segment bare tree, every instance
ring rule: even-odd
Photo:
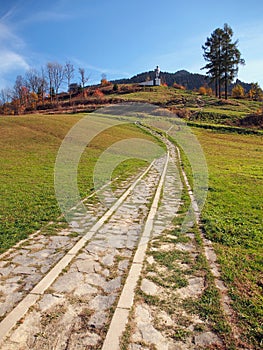
[[[32,92],[37,94],[42,84],[42,78],[40,74],[37,70],[33,69],[31,69],[27,71],[25,75],[25,84],[29,89]]]
[[[48,82],[49,88],[50,101],[52,102],[53,100],[54,81],[53,74],[53,63],[49,62],[48,64],[47,62],[46,69]]]
[[[47,75],[49,82],[49,86],[50,96],[51,102],[53,97],[53,92],[54,92],[56,97],[57,97],[59,89],[63,81],[65,76],[64,67],[60,64],[56,62],[48,62],[47,65]]]
[[[68,91],[70,86],[70,85],[72,78],[73,80],[74,74],[74,68],[73,64],[69,61],[67,62],[66,63],[64,69],[65,75],[66,81],[67,79]]]
[[[48,90],[48,83],[46,79],[45,72],[45,70],[42,66],[41,71],[41,76],[40,74],[41,83],[40,85],[37,93],[39,98],[41,98],[42,102],[43,105],[44,101],[45,95]]]
[[[4,105],[9,102],[11,102],[12,96],[12,90],[9,88],[5,88],[0,90],[0,105]]]
[[[18,75],[15,82],[13,90],[13,101],[15,109],[15,111],[18,115],[23,109],[24,108],[28,107],[27,106],[29,91],[27,87],[25,86],[25,82],[22,76],[20,75]]]
[[[71,81],[74,76],[74,68],[73,64],[69,61],[67,62],[66,63],[64,69],[65,77],[67,81],[69,96],[70,94],[70,102],[71,100],[72,91],[70,89],[70,85]]]
[[[90,77],[86,77],[85,74],[85,69],[83,68],[79,68],[79,71],[81,80],[81,84],[83,96],[84,98],[84,88],[86,83],[88,82],[89,78]]]
[[[16,78],[13,90],[13,98],[17,99],[21,99],[21,96],[22,88],[24,85],[24,80],[22,76],[20,75],[19,74]]]

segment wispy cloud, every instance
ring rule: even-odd
[[[6,78],[8,74],[17,71],[21,69],[25,70],[29,68],[29,64],[27,62],[26,58],[21,53],[21,49],[25,47],[24,41],[13,31],[12,26],[5,23],[5,19],[11,15],[11,10],[0,19],[0,76],[1,88],[4,87],[3,84],[7,80]]]
[[[4,13],[0,19],[0,22],[4,22],[13,16],[13,15],[15,11],[16,7],[15,6],[11,8],[6,12]]]
[[[24,23],[29,24],[27,23],[38,22],[49,22],[53,21],[55,22],[68,20],[72,18],[72,15],[64,13],[53,11],[41,11],[32,14],[21,22],[22,24]]]
[[[18,68],[29,69],[29,66],[24,57],[12,51],[6,50],[5,51],[1,51],[0,58],[0,71],[6,73],[10,71],[20,69]]]
[[[24,41],[14,33],[10,25],[8,25],[0,21],[0,47],[7,46],[15,48],[20,48],[24,46]]]

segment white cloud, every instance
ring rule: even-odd
[[[13,33],[11,27],[1,22],[0,23],[0,48],[4,47],[2,46],[7,46],[15,48],[20,48],[24,46],[24,44],[23,40]]]
[[[0,71],[6,73],[11,71],[16,70],[20,68],[25,69],[29,69],[29,66],[24,57],[12,51],[6,50],[5,51],[1,51],[0,56]]]
[[[0,82],[1,88],[5,86],[8,81],[8,77],[10,74],[18,72],[20,70],[25,70],[29,69],[29,65],[26,59],[22,53],[21,55],[21,49],[25,50],[25,43],[20,37],[16,35],[11,25],[5,24],[5,19],[10,16],[9,12],[8,15],[6,15],[0,19]]]
[[[0,89],[12,85],[14,82],[14,76],[10,81],[10,76],[14,75],[22,70],[28,70],[30,67],[23,56],[18,54],[18,53],[8,50],[1,50],[0,53]]]

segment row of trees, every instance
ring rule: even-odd
[[[70,90],[70,86],[75,74],[75,68],[71,62],[67,62],[63,65],[57,62],[49,62],[39,71],[32,69],[28,70],[24,76],[18,75],[15,81],[13,88],[7,88],[0,90],[0,105],[4,106],[11,103],[16,113],[20,112],[27,108],[31,109],[35,109],[38,103],[44,103],[45,98],[49,95],[51,103],[58,98],[58,94],[60,89],[63,84],[66,84],[71,98],[72,90]],[[81,88],[84,94],[84,88],[90,78],[86,76],[85,68],[78,68],[79,79]]]
[[[263,91],[259,85],[258,83],[252,83],[250,89],[247,93],[244,88],[241,84],[237,84],[232,88],[231,93],[232,98],[241,99],[247,98],[256,101],[262,101],[263,99]],[[212,96],[213,92],[212,88],[206,85],[207,86],[202,86],[197,90],[201,95],[205,95]]]
[[[263,99],[263,91],[259,85],[258,83],[253,83],[252,82],[251,87],[247,94],[246,94],[244,89],[242,85],[238,84],[232,89],[232,97],[235,98],[241,98],[241,99],[246,97],[253,100],[258,101],[262,101]]]
[[[245,63],[244,59],[241,58],[241,54],[237,46],[238,44],[238,40],[232,42],[233,32],[231,27],[227,24],[225,24],[223,29],[219,28],[215,29],[211,35],[206,41],[202,48],[204,52],[203,57],[208,63],[202,68],[207,70],[207,75],[212,83],[214,83],[216,96],[220,98],[222,97],[221,89],[224,85],[224,96],[226,100],[228,96],[228,87],[238,73],[238,68],[239,64],[244,65]]]

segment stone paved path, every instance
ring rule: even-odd
[[[85,216],[81,215],[76,220],[72,221],[72,228],[59,229],[59,224],[63,227],[63,223],[58,223],[58,228],[56,233],[50,231],[49,225],[41,231],[33,235],[5,253],[0,256],[0,320],[40,281],[50,268],[62,258],[65,254],[76,242],[80,238],[75,234],[76,232],[80,235],[88,231],[95,221],[104,214],[107,209],[101,202],[91,203],[88,201],[94,196],[90,196],[86,201],[87,212]],[[119,197],[129,185],[130,181],[128,180],[121,183],[121,186],[115,191],[115,196]],[[109,204],[112,202],[112,194],[107,185],[102,193]],[[78,228],[81,224],[82,228]]]
[[[183,303],[187,300],[198,300],[204,291],[206,282],[206,277],[203,271],[197,267],[198,261],[202,253],[196,241],[196,236],[191,229],[186,233],[180,232],[180,225],[171,222],[180,205],[184,204],[181,191],[184,189],[176,166],[177,154],[175,148],[170,144],[171,161],[168,168],[166,180],[163,190],[163,198],[155,222],[152,234],[153,238],[149,247],[133,309],[130,316],[130,321],[126,328],[127,336],[123,340],[123,348],[134,350],[154,349],[163,350],[220,349],[223,343],[216,333],[212,331],[212,325],[207,321],[203,321],[198,314],[192,310],[188,312]]]
[[[117,304],[119,299],[150,210],[157,186],[160,180],[166,157],[162,157],[155,162],[148,172],[134,188],[126,199],[74,257],[45,292],[37,296],[37,300],[23,317],[0,344],[0,350],[51,349],[61,350],[102,349]],[[184,184],[181,179],[176,147],[164,139],[170,155],[163,187],[153,226],[152,237],[148,246],[139,283],[135,291],[135,298],[124,333],[117,348],[133,350],[156,349],[226,349],[224,339],[217,334],[213,323],[208,316],[205,320],[193,305],[201,298],[208,286],[208,267],[203,262],[203,248],[194,229],[182,234],[180,226],[188,208]],[[87,201],[87,215],[79,217],[72,222],[72,228],[57,229],[56,234],[39,233],[3,255],[0,261],[0,315],[3,319],[17,304],[43,277],[52,266],[61,259],[65,252],[71,249],[79,239],[73,232],[84,235],[107,209],[100,204]],[[128,185],[129,181],[116,191],[119,198]],[[110,204],[112,196],[106,187],[104,194]]]

